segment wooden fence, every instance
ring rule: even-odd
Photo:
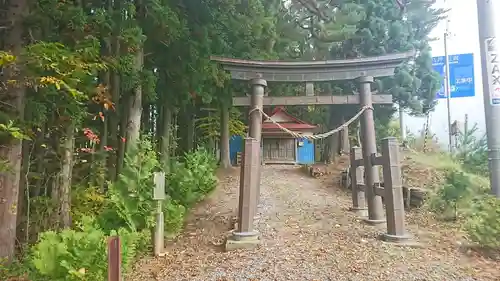
[[[381,155],[372,154],[364,158],[362,149],[358,147],[351,148],[350,161],[350,172],[352,192],[352,206],[351,210],[363,217],[380,217],[379,213],[383,212],[381,201],[385,204],[385,220],[374,220],[366,219],[367,222],[378,223],[386,222],[387,226],[387,232],[380,237],[384,240],[392,242],[408,242],[412,237],[406,232],[404,201],[402,182],[401,162],[402,162],[399,143],[396,138],[390,137],[382,140],[382,151]],[[380,165],[383,170],[383,187],[379,180],[372,187],[365,186],[364,171]],[[378,169],[376,178],[378,179]],[[373,190],[366,190],[370,188]]]

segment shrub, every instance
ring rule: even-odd
[[[101,194],[96,187],[77,188],[72,199],[73,203],[72,214],[74,221],[78,221],[73,229],[66,229],[58,232],[48,231],[41,234],[36,244],[31,248],[25,264],[9,273],[29,272],[30,280],[45,281],[95,281],[106,280],[107,266],[107,240],[109,236],[117,235],[121,238],[122,268],[127,271],[137,255],[148,247],[151,241],[151,229],[154,225],[154,214],[157,206],[153,198],[153,174],[161,168],[151,142],[146,139],[141,141],[136,148],[127,154],[124,167],[115,183],[109,185],[107,194]],[[175,162],[176,169],[168,176],[167,197],[163,205],[166,234],[176,233],[182,228],[187,207],[199,200],[215,188],[217,181],[215,175],[216,164],[213,156],[204,149],[199,150],[185,155],[182,163]]]
[[[196,151],[185,156],[185,164],[187,169],[191,171],[196,184],[197,188],[203,195],[207,194],[215,189],[217,183],[217,179],[215,175],[215,171],[217,166],[216,161],[214,156],[205,149],[200,148]]]
[[[107,276],[107,242],[108,236],[100,229],[95,220],[89,217],[83,217],[83,222],[78,224],[77,229],[66,229],[60,232],[48,231],[41,234],[39,241],[32,249],[30,259],[33,270],[30,277],[34,280],[69,281],[95,281],[106,280]],[[144,238],[149,234],[133,232],[121,227],[118,231],[112,231],[111,235],[119,235],[121,242],[121,251],[122,267],[125,272],[134,260],[139,250],[143,249],[145,245],[149,240]]]
[[[106,198],[104,194],[100,191],[98,187],[94,186],[88,187],[82,186],[78,186],[75,188],[73,188],[72,197],[71,213],[73,221],[81,221],[82,217],[87,216],[97,217],[102,211],[105,203]]]
[[[30,209],[29,220],[27,222],[28,216],[23,216],[23,220],[21,221],[19,225],[22,229],[24,235],[26,235],[26,230],[30,231],[27,236],[28,242],[33,243],[38,239],[38,234],[51,229],[55,229],[57,227],[57,223],[53,219],[56,214],[57,209],[54,202],[51,198],[43,196],[38,196],[36,197],[30,198]]]
[[[53,231],[48,231],[41,234],[39,241],[32,249],[31,262],[36,270],[34,274],[37,280],[54,280],[52,281],[65,280],[69,281],[78,280],[102,280],[107,272],[106,261],[106,244],[104,232],[93,224],[91,220],[84,218],[85,222],[81,225],[79,230],[66,229],[58,233]]]
[[[478,201],[465,226],[466,231],[470,240],[482,247],[496,249],[500,248],[500,200],[490,195],[488,195]]]
[[[474,173],[479,174],[484,176],[488,174],[488,163],[487,142],[486,135],[484,135],[480,138],[475,137],[479,133],[479,128],[476,122],[472,127],[469,127],[467,117],[465,120],[463,129],[459,131],[457,142],[457,150],[455,156],[457,160],[461,162],[465,170]]]
[[[145,229],[151,229],[155,225],[154,215],[156,208],[156,203],[153,199],[154,172],[159,171],[160,164],[157,159],[156,154],[149,141],[145,140],[139,144],[138,149],[128,153],[125,160],[125,164],[117,182],[113,183],[109,187],[105,208],[100,218],[101,225],[106,230],[116,229],[120,227],[126,227],[130,230],[135,231],[139,231]],[[163,202],[164,222],[166,232],[170,234],[178,232],[182,227],[186,211],[184,206],[168,198]],[[201,171],[193,173],[193,177],[188,177],[189,180],[196,176],[209,178],[211,177]],[[179,174],[177,178],[183,179],[186,169],[175,169],[175,174]],[[176,163],[177,166],[188,165]]]
[[[173,199],[186,207],[190,207],[201,199],[215,188],[217,181],[215,176],[216,162],[214,157],[204,149],[199,149],[191,153],[186,154],[183,162],[177,163],[173,169],[173,173],[168,175],[167,186],[167,193]]]
[[[100,218],[100,223],[105,230],[115,229],[125,226],[132,231],[138,231],[144,229],[149,229],[154,226],[154,213],[156,206],[152,197],[154,182],[153,183],[154,173],[159,170],[160,165],[152,146],[151,142],[147,140],[142,140],[135,149],[131,150],[125,157],[125,163],[117,181],[109,185],[107,197],[102,216]]]
[[[182,229],[186,212],[186,208],[184,206],[177,203],[169,199],[163,206],[164,218],[164,225],[166,234],[176,234]]]
[[[26,261],[22,259],[18,260],[14,260],[10,263],[5,263],[5,259],[0,259],[0,280],[13,281],[23,281],[27,280],[29,269],[26,265]]]
[[[453,170],[447,173],[445,185],[437,191],[435,195],[431,197],[429,204],[431,210],[446,217],[450,217],[457,220],[461,206],[461,203],[464,203],[463,206],[466,210],[469,206],[467,200],[472,199],[470,198],[471,192],[471,183],[469,177],[463,172]]]

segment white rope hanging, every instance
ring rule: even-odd
[[[266,119],[270,121],[283,131],[296,138],[304,138],[308,139],[315,140],[326,138],[346,128],[355,121],[362,115],[365,110],[374,108],[370,106],[363,106],[358,113],[346,122],[337,128],[327,132],[310,136],[300,134],[292,131],[284,127],[264,112],[258,108],[251,109],[250,114],[255,111],[259,111]]]

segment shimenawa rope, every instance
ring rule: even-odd
[[[362,115],[365,110],[374,108],[370,106],[363,106],[358,113],[346,122],[337,128],[327,132],[310,136],[294,132],[284,127],[264,112],[258,108],[252,109],[249,114],[255,111],[259,111],[266,119],[270,121],[283,131],[296,138],[303,138],[315,140],[326,138],[342,130],[358,119]]]

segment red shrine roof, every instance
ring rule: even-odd
[[[276,121],[283,127],[290,130],[311,130],[317,128],[317,126],[310,124],[295,117],[290,114],[282,107],[276,107],[269,115],[272,119]],[[266,118],[264,118],[262,126],[262,130],[280,130],[277,125],[269,121],[269,119],[266,123]]]

